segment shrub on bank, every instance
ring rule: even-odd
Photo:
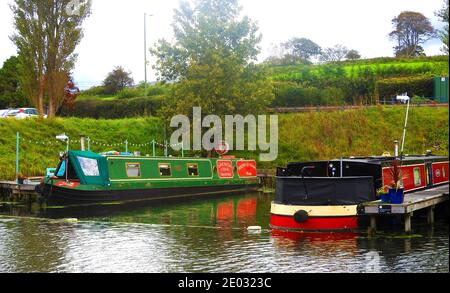
[[[127,99],[107,100],[101,100],[97,99],[93,100],[81,100],[76,102],[74,110],[64,109],[61,116],[68,117],[93,118],[98,119],[117,119],[131,117],[151,116],[155,116],[157,112],[161,107],[163,99],[163,96],[156,96],[145,98],[143,97]]]
[[[390,100],[391,98],[401,94],[406,93],[410,96],[433,97],[433,80],[432,76],[426,75],[424,76],[395,78],[385,79],[377,81],[376,85],[377,91],[381,100]]]

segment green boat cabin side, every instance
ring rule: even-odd
[[[101,156],[93,152],[70,151],[68,155],[69,160],[68,173],[68,180],[74,184],[65,184],[65,160],[61,161],[56,172],[56,177],[48,178],[46,183],[65,188],[84,190],[116,190],[162,188],[226,185],[254,185],[259,183],[256,171],[256,162],[251,160],[233,159],[209,158],[138,157],[126,156]]]

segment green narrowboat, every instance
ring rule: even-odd
[[[216,158],[190,158],[101,155],[87,151],[70,151],[62,157],[54,175],[47,177],[43,183],[37,187],[37,191],[42,194],[49,205],[56,204],[81,203],[154,199],[162,199],[172,197],[183,197],[225,193],[242,192],[258,189],[259,181],[257,175],[256,162],[251,160],[237,159],[232,157]]]

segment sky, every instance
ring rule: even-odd
[[[403,11],[414,11],[422,13],[429,18],[435,28],[442,28],[444,24],[439,21],[434,12],[443,6],[444,0],[314,0],[239,0],[243,15],[247,15],[258,24],[263,37],[259,61],[262,61],[272,53],[274,45],[285,42],[293,37],[302,37],[309,38],[324,48],[340,44],[359,51],[363,57],[393,56],[394,42],[389,40],[388,35],[393,29],[391,20]],[[92,15],[83,23],[84,37],[76,50],[78,57],[73,74],[76,83],[83,89],[102,83],[108,73],[116,66],[122,66],[132,73],[135,83],[144,80],[144,13],[154,15],[147,18],[147,43],[149,47],[159,39],[164,38],[170,41],[173,37],[172,23],[174,11],[179,5],[179,0],[92,0]],[[12,55],[17,54],[16,49],[8,37],[13,34],[12,13],[9,7],[13,0],[0,0],[0,65]],[[439,55],[442,42],[437,39],[426,43],[424,47],[426,55]],[[148,72],[148,81],[156,81],[156,74],[151,67],[156,61],[147,53],[149,61]]]

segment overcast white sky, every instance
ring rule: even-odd
[[[389,41],[388,35],[392,30],[391,20],[402,11],[417,11],[428,17],[437,29],[443,26],[433,13],[442,7],[444,0],[312,0],[240,0],[240,4],[243,8],[243,14],[258,22],[260,31],[263,35],[261,61],[269,55],[272,45],[281,43],[293,37],[307,37],[323,47],[329,47],[340,44],[359,51],[365,57],[393,56],[393,42]],[[84,38],[76,51],[79,55],[74,72],[75,81],[83,88],[99,84],[114,67],[120,65],[131,72],[136,83],[144,79],[144,49],[143,14],[145,12],[155,15],[147,19],[148,45],[154,44],[160,38],[172,39],[172,30],[173,10],[178,6],[179,0],[93,0],[92,16],[84,22]],[[13,33],[12,14],[9,5],[13,0],[0,0],[0,63],[16,53],[15,47],[8,38]],[[427,56],[440,54],[441,41],[437,40],[426,42],[425,49]],[[155,74],[149,65],[149,81],[155,80]],[[155,61],[149,55],[151,66]]]

